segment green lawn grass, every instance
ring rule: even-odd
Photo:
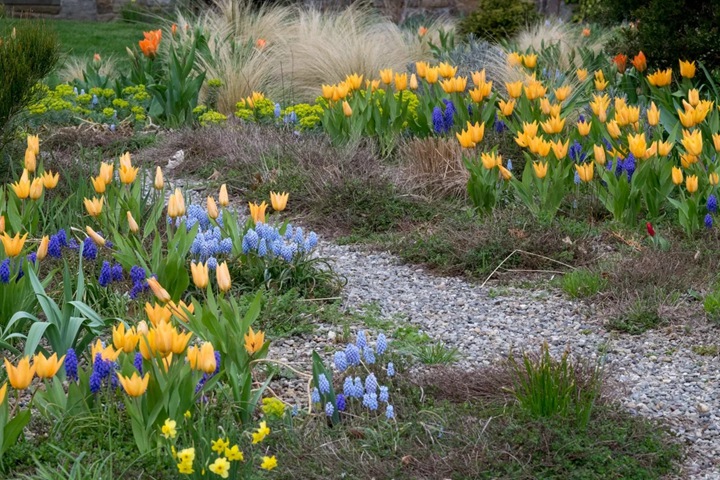
[[[57,34],[63,54],[90,57],[97,53],[104,57],[112,55],[119,59],[127,58],[126,47],[131,47],[143,38],[142,32],[157,27],[143,23],[131,23],[122,21],[106,22],[95,22],[64,20],[44,20]],[[24,22],[36,22],[41,20],[0,19],[0,36],[11,29],[13,25],[20,24]]]

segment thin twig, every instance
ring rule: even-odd
[[[523,253],[532,256],[538,257],[562,265],[576,271],[577,268],[560,261],[538,254],[517,249],[513,251],[500,262],[500,263],[490,274],[481,285],[480,288],[483,288],[493,275],[500,269],[502,265],[516,253]]]
[[[541,273],[560,274],[564,274],[568,272],[553,270],[545,270],[523,269],[503,269],[504,272],[515,272],[536,273]]]
[[[297,300],[300,302],[312,302],[321,301],[338,300],[342,300],[342,297],[336,297],[317,298],[301,299]]]

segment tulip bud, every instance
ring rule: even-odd
[[[36,156],[34,150],[30,148],[27,148],[25,153],[24,168],[28,170],[30,173],[34,173],[36,169]]]
[[[138,334],[147,335],[149,331],[148,326],[145,320],[141,320],[137,325],[136,329]]]
[[[158,165],[156,168],[156,173],[154,181],[154,188],[158,190],[159,190],[163,189],[164,185],[164,181],[163,174],[161,169]]]
[[[220,189],[219,196],[219,202],[222,207],[225,207],[229,205],[229,199],[226,184],[222,184]]]
[[[91,239],[93,240],[96,245],[100,246],[104,246],[106,242],[104,238],[102,237],[89,226],[86,226],[86,232]]]
[[[228,262],[224,262],[217,266],[216,271],[216,275],[217,279],[218,287],[222,292],[227,292],[231,287],[231,279],[227,263]]]
[[[217,219],[219,215],[218,209],[216,204],[212,196],[208,196],[207,199],[207,212],[209,217],[213,219]]]
[[[348,102],[347,101],[343,101],[342,106],[343,112],[346,117],[348,117],[352,115],[353,111]]]
[[[409,86],[411,90],[416,90],[418,87],[418,82],[416,74],[412,74],[410,78],[410,81]]]
[[[133,233],[137,233],[139,231],[139,227],[132,214],[129,210],[127,213],[127,218],[129,226],[129,230]]]
[[[37,251],[36,256],[38,260],[42,260],[46,257],[48,250],[49,241],[49,237],[48,236],[44,236],[41,241],[39,247]]]
[[[152,277],[146,279],[150,288],[153,293],[158,300],[165,303],[170,302],[171,298],[168,292],[161,286],[156,278]]]
[[[0,234],[4,233],[5,231],[5,219],[4,215],[0,215]]]

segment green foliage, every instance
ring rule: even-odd
[[[480,38],[497,41],[512,37],[524,26],[536,20],[538,16],[534,2],[526,0],[521,0],[509,2],[504,0],[480,0],[475,11],[460,21],[458,28],[458,35],[467,35],[472,34]]]
[[[703,302],[703,306],[708,318],[715,323],[720,323],[720,288],[716,287],[707,294]]]
[[[658,311],[658,307],[656,303],[650,300],[638,300],[626,311],[611,319],[608,323],[609,328],[633,335],[639,335],[648,330],[656,328],[664,322]]]
[[[602,276],[601,272],[583,268],[574,270],[565,274],[562,278],[562,289],[572,298],[576,298],[591,297],[603,290],[607,283],[606,279]]]
[[[56,36],[49,30],[44,22],[36,21],[28,24],[24,23],[16,25],[8,24],[0,32],[0,72],[2,72],[2,82],[0,86],[0,148],[2,148],[10,132],[5,130],[13,117],[25,108],[32,100],[37,83],[51,72],[58,60],[59,52]]]
[[[429,365],[433,365],[450,364],[456,362],[460,357],[459,350],[454,347],[452,348],[448,347],[442,343],[435,342],[432,343],[421,345],[412,349],[411,351],[422,364]]]

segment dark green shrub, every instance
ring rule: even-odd
[[[11,23],[4,31],[0,31],[0,72],[2,72],[2,82],[0,82],[0,150],[10,133],[8,126],[13,116],[24,109],[33,99],[36,84],[51,72],[58,60],[59,50],[55,34],[48,29],[44,22],[36,21],[34,22],[25,22],[14,27]]]
[[[458,26],[458,34],[463,35],[473,34],[478,37],[495,41],[511,37],[527,24],[534,22],[538,17],[534,1],[525,0],[511,1],[503,0],[480,0],[477,9],[461,21]]]

